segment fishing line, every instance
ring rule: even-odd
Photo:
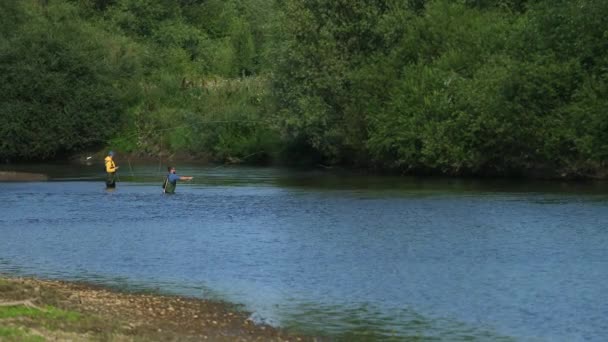
[[[161,176],[162,162],[162,158],[164,134],[165,132],[182,128],[187,127],[191,127],[208,124],[221,124],[238,123],[242,124],[247,123],[249,124],[262,122],[264,120],[209,120],[207,121],[202,121],[188,124],[184,124],[167,128],[160,129],[156,129],[146,132],[135,132],[119,138],[113,139],[114,142],[129,139],[135,136],[137,136],[143,133],[143,136],[149,136],[155,133],[160,133],[160,139],[159,162],[157,174]],[[128,158],[128,163],[131,175],[132,181],[135,181],[135,177],[130,162],[130,158]],[[263,151],[259,151],[248,155],[242,158],[242,161],[254,155],[265,152]],[[213,168],[212,170],[228,165],[228,162]],[[117,177],[120,182],[117,172]]]
[[[159,155],[159,159],[158,174],[162,173],[161,172],[162,160],[162,145],[164,138],[164,133],[161,133],[160,146]]]
[[[130,156],[128,159],[128,163],[132,179],[133,182],[135,179],[133,171],[131,165],[130,160]]]

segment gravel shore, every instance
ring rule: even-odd
[[[285,331],[264,325],[257,325],[248,319],[248,314],[237,310],[231,304],[183,297],[141,293],[127,293],[87,284],[60,281],[0,276],[0,341],[48,340],[93,341],[236,341],[317,341],[317,338],[295,335]]]

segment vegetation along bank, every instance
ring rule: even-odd
[[[337,165],[403,173],[432,174],[606,178],[608,151],[608,2],[599,0],[461,0],[377,0],[358,2],[343,0],[214,0],[198,1],[132,0],[28,0],[0,1],[0,161],[63,159],[81,151],[100,150],[108,146],[117,151],[143,156],[174,153],[217,162],[276,163]]]

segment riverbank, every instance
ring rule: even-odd
[[[0,171],[0,181],[21,181],[19,182],[28,181],[43,181],[48,180],[48,176],[43,174],[35,173],[22,172],[10,171]]]
[[[0,275],[0,341],[35,341],[58,340],[83,341],[100,340],[125,341],[312,341],[316,338],[294,335],[282,330],[265,325],[257,325],[248,319],[248,314],[227,303],[215,302],[192,298],[142,293],[127,293],[87,284],[60,281],[25,278],[16,278]]]

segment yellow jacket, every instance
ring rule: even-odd
[[[117,167],[116,166],[112,158],[113,157],[108,156],[105,158],[105,162],[106,172],[111,173],[117,172],[116,171]]]

